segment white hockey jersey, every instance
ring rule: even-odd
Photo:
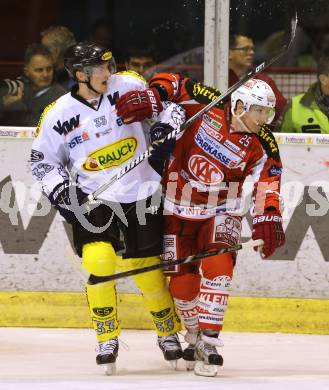
[[[68,93],[58,99],[47,107],[41,117],[37,130],[37,137],[33,143],[31,157],[32,173],[36,180],[40,181],[44,192],[49,195],[56,185],[71,177],[78,182],[84,192],[88,194],[94,191],[107,181],[124,165],[144,152],[148,146],[148,139],[145,134],[150,125],[145,122],[141,122],[125,125],[117,115],[115,107],[115,102],[118,97],[131,90],[142,90],[147,88],[145,81],[137,74],[133,72],[122,72],[110,76],[107,93],[101,96],[97,107],[93,107],[73,92]],[[120,179],[100,195],[100,199],[124,203],[129,203],[143,199],[153,194],[158,187],[161,178],[149,164],[147,159]],[[181,108],[171,103],[165,110],[160,113],[158,119],[177,127],[177,117],[173,123],[171,117],[172,112],[178,108],[181,113]]]

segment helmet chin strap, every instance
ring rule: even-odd
[[[93,87],[90,82],[90,78],[89,77],[87,81],[79,81],[79,83],[81,83],[86,84],[86,85],[90,90],[99,95],[102,95],[102,93],[98,91],[94,88]]]
[[[87,87],[91,90],[99,95],[103,94],[102,93],[93,88],[90,82],[90,78],[86,83]]]
[[[90,81],[91,81],[90,73],[89,71],[85,71],[87,78],[87,80],[85,81],[77,81],[80,83],[86,84],[86,85],[88,88],[89,89],[95,93],[99,95],[102,95],[102,93],[98,91],[92,86]]]

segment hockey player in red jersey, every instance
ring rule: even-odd
[[[217,105],[200,118],[179,137],[169,159],[164,174],[165,206],[166,220],[165,225],[164,248],[166,258],[174,259],[206,251],[216,250],[222,247],[238,245],[241,237],[241,222],[244,206],[242,195],[242,185],[250,174],[254,183],[251,212],[253,217],[252,238],[265,241],[260,249],[264,258],[271,256],[278,247],[284,245],[285,240],[280,209],[280,179],[282,168],[278,147],[269,126],[275,115],[275,96],[270,86],[262,80],[251,79],[231,95],[231,118],[227,120],[224,105]],[[194,370],[197,375],[214,376],[224,360],[215,347],[223,345],[218,336],[222,328],[236,259],[236,255],[228,253],[206,258],[198,264],[184,265],[171,271],[170,287],[178,311],[187,329],[186,340],[189,344],[183,355],[185,360],[195,364]],[[159,73],[150,82],[150,89],[160,100],[170,100],[183,105],[189,118],[219,95],[219,91],[175,74]],[[151,114],[156,103],[151,101],[147,90],[129,92],[121,97],[117,105],[118,115],[129,122],[143,119]]]

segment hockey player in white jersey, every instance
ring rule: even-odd
[[[90,275],[86,288],[91,317],[98,341],[96,362],[104,367],[107,374],[114,373],[116,359],[118,355],[120,327],[117,317],[117,300],[114,282],[105,281],[105,277],[115,273],[116,263],[121,260],[115,253],[121,248],[120,231],[124,238],[126,251],[122,262],[127,269],[137,268],[159,263],[159,256],[162,250],[162,208],[154,205],[161,177],[155,169],[167,154],[166,143],[157,149],[149,160],[145,160],[137,167],[100,195],[102,203],[84,215],[73,210],[74,203],[82,203],[86,196],[94,191],[111,177],[126,163],[146,150],[148,141],[145,132],[145,123],[138,122],[126,125],[116,114],[115,100],[129,90],[146,89],[145,80],[134,72],[115,73],[115,64],[111,51],[85,41],[68,49],[65,56],[65,66],[77,83],[71,91],[47,107],[41,117],[31,155],[32,173],[53,205],[72,226],[74,243],[77,253],[82,259],[82,266]],[[158,344],[167,360],[175,362],[183,355],[177,335],[181,325],[161,270],[156,271],[134,276],[134,280],[142,293],[145,305],[151,314],[158,337]],[[184,122],[185,116],[184,110],[171,102],[160,114],[159,104],[153,105],[151,116],[158,122],[148,131],[152,134],[160,129],[166,133]],[[135,211],[146,210],[142,216]]]

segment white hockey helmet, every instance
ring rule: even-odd
[[[258,79],[250,79],[244,84],[231,94],[231,111],[233,116],[236,116],[235,111],[237,102],[240,100],[243,103],[244,111],[240,116],[249,111],[251,106],[254,105],[271,108],[272,109],[266,123],[269,124],[273,121],[275,114],[276,97],[272,89],[265,81]]]

